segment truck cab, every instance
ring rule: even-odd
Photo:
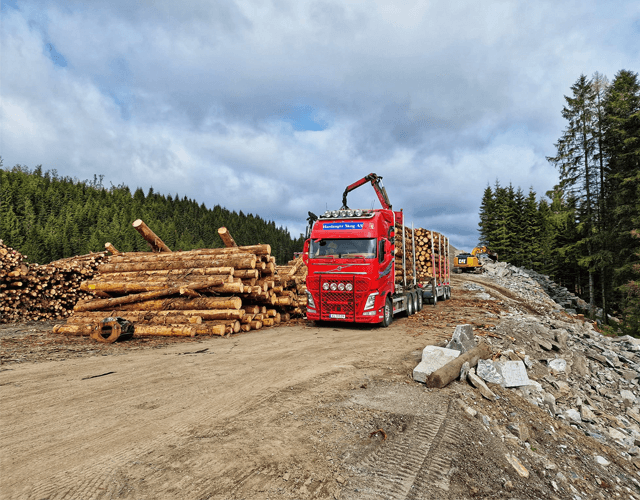
[[[363,210],[342,209],[326,212],[313,223],[310,237],[305,244],[304,260],[309,269],[306,283],[308,292],[307,318],[311,320],[341,321],[346,322],[391,324],[393,313],[406,308],[406,301],[396,299],[398,290],[395,281],[395,224],[403,222],[403,213],[387,209]]]

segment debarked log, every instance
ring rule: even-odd
[[[55,325],[53,328],[53,334],[60,334],[78,336],[90,336],[97,324],[97,321],[96,324],[84,323],[86,324],[71,324]]]
[[[489,345],[482,341],[479,345],[467,352],[462,354],[428,376],[426,382],[426,386],[430,388],[442,388],[460,376],[460,371],[462,366],[465,362],[469,362],[470,367],[474,367],[477,363],[479,359],[487,359],[491,357],[493,353]]]
[[[174,325],[158,325],[136,324],[134,326],[134,337],[145,336],[187,336],[192,337],[196,335],[196,326]]]
[[[82,318],[85,318],[84,322],[88,323],[96,321],[100,321],[108,317],[122,317],[132,322],[139,321],[143,321],[147,322],[158,318],[157,322],[168,323],[172,323],[168,319],[174,318],[178,319],[183,317],[187,322],[200,323],[199,319],[206,320],[241,320],[245,315],[245,309],[213,309],[211,310],[136,310],[126,311],[120,310],[98,311],[77,312],[66,321],[69,323],[83,323]],[[184,322],[176,320],[174,323],[179,323]]]
[[[181,279],[190,279],[205,276],[233,276],[235,272],[254,272],[257,276],[257,271],[253,269],[249,270],[236,271],[233,267],[212,267],[208,268],[189,268],[166,270],[155,270],[109,273],[102,275],[96,275],[93,280],[96,281],[124,281],[139,280],[144,281],[164,279],[164,280]]]
[[[150,245],[153,251],[164,252],[171,252],[168,246],[140,219],[138,219],[132,223],[132,225]]]
[[[161,297],[181,293],[185,290],[196,290],[208,287],[207,283],[193,283],[185,286],[169,288],[162,290],[142,293],[107,299],[101,299],[85,301],[81,301],[74,307],[74,311],[87,311],[105,309],[112,309],[118,306],[155,299]]]
[[[171,288],[189,287],[194,284],[198,283],[203,285],[202,288],[211,287],[219,287],[230,281],[231,277],[214,277],[204,277],[204,279],[179,280],[163,281],[164,280],[152,281],[94,281],[82,282],[80,286],[80,290],[91,292],[98,291],[112,293],[128,294],[164,290]]]
[[[169,325],[170,324],[200,324],[203,320],[201,316],[195,316],[181,315],[180,312],[175,312],[171,315],[162,315],[158,312],[138,311],[120,311],[113,314],[107,314],[103,312],[98,312],[93,311],[77,313],[67,319],[67,324],[83,324],[91,322],[100,321],[110,317],[119,317],[136,324],[140,323]]]
[[[237,245],[226,227],[222,227],[218,229],[218,233],[226,247],[231,247],[229,248],[237,247]]]
[[[257,259],[255,255],[249,254],[240,254],[227,258],[203,258],[191,260],[170,260],[166,259],[127,263],[114,263],[99,265],[97,270],[101,273],[132,272],[159,270],[169,270],[199,268],[226,267],[231,267],[239,269],[255,269]]]
[[[184,298],[178,297],[176,298],[170,298],[162,300],[151,300],[133,304],[127,304],[117,308],[120,310],[158,311],[169,310],[201,310],[218,309],[222,310],[227,309],[241,309],[242,301],[239,297],[212,297]]]
[[[186,260],[212,258],[222,259],[244,254],[250,254],[258,256],[266,255],[269,256],[271,252],[271,247],[267,244],[227,248],[201,249],[168,253],[142,252],[128,252],[112,257],[110,261],[114,263],[125,263],[167,260],[175,260],[173,259]]]
[[[134,337],[145,336],[196,336],[196,326],[174,325],[160,325],[134,324]],[[100,328],[100,323],[94,324],[78,324],[56,325],[53,330],[53,333],[80,336],[90,336],[95,330]]]

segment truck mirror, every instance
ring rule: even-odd
[[[309,240],[307,239],[304,243],[303,253],[302,256],[303,262],[306,266],[307,265],[309,257]]]
[[[379,242],[379,248],[378,255],[379,261],[381,264],[384,260],[385,252],[385,240],[382,240],[382,238]]]

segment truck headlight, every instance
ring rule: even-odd
[[[368,297],[364,307],[364,310],[372,309],[375,305],[375,299],[379,292],[372,292]]]
[[[307,296],[308,300],[308,307],[312,309],[315,309],[316,307],[312,294],[308,291],[306,291]]]

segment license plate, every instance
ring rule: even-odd
[[[344,314],[330,314],[330,318],[339,319],[346,319],[346,315]]]

